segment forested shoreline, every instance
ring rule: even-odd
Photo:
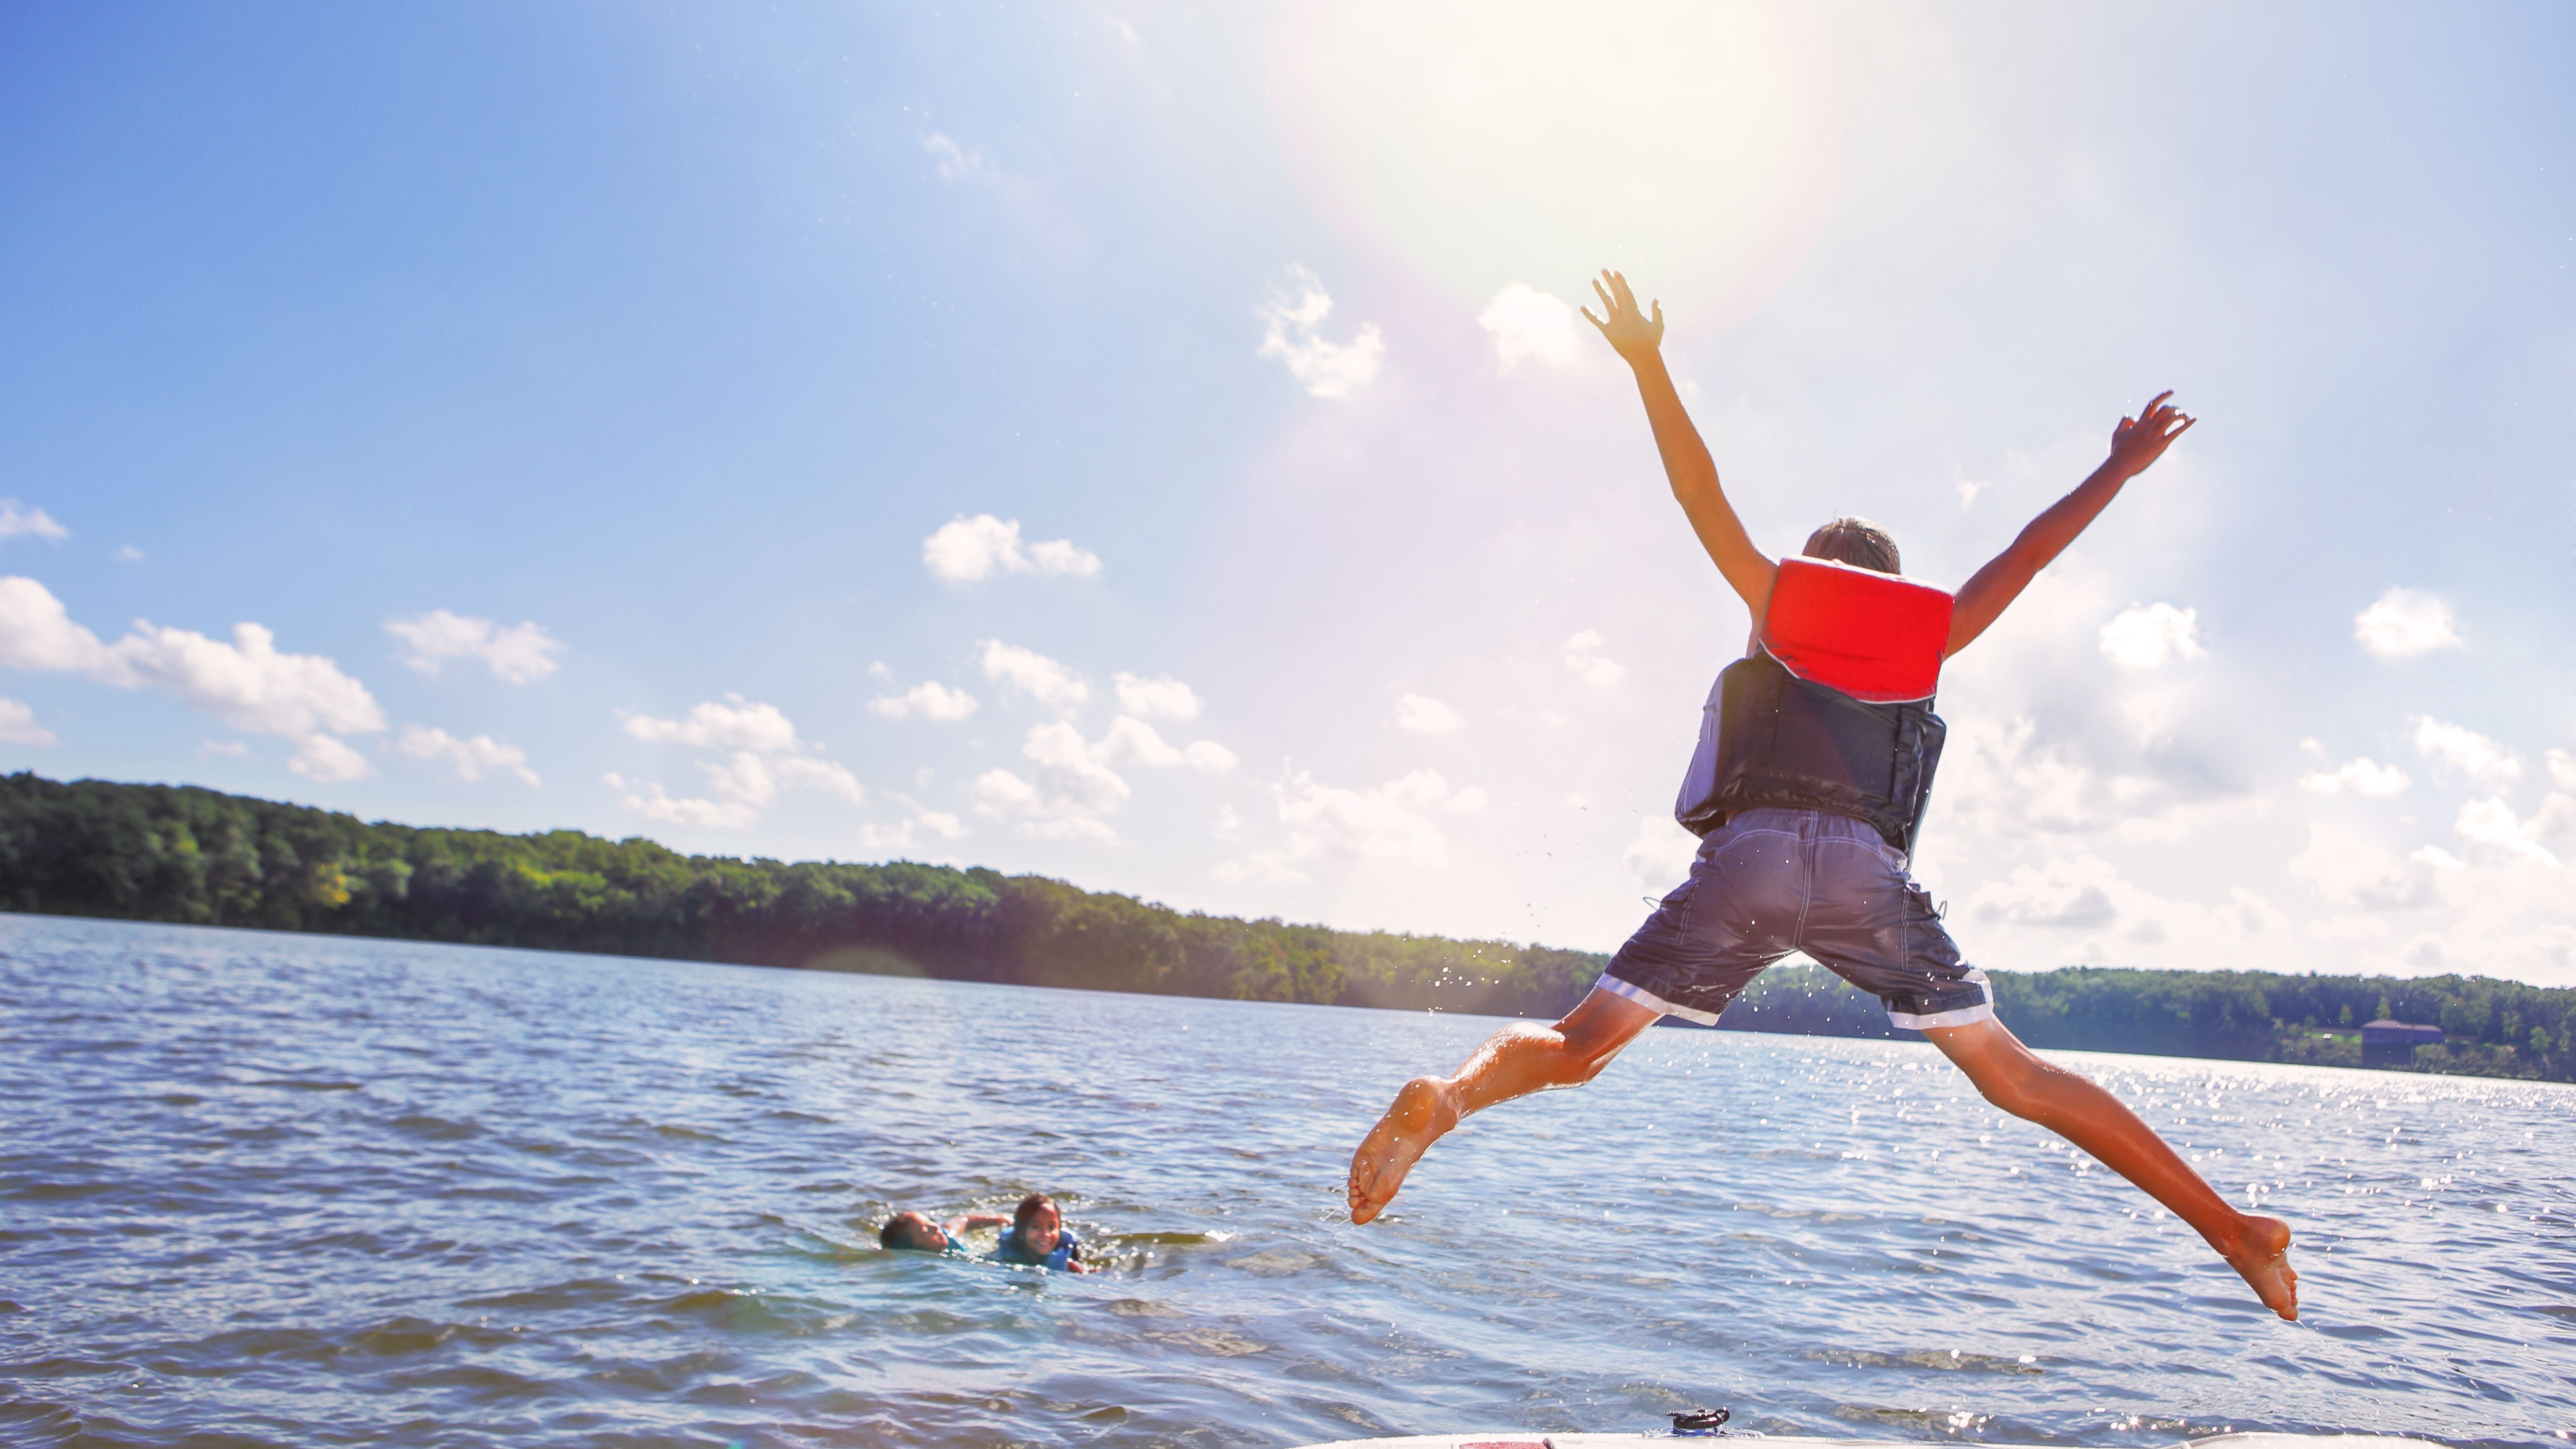
[[[1607,960],[1602,954],[1512,943],[1364,932],[1188,913],[1043,877],[903,862],[876,865],[684,856],[641,837],[614,842],[567,830],[527,835],[405,826],[190,787],[54,781],[23,772],[0,778],[0,910],[1222,998],[1551,1017],[1575,1001]],[[2461,976],[2407,979],[2073,967],[2041,973],[1992,972],[2000,1015],[2034,1046],[2358,1066],[2358,1024],[2382,1017],[2441,1025],[2448,1041],[2416,1050],[2417,1070],[2576,1081],[2576,990]],[[1726,1029],[1870,1037],[1895,1036],[1876,1003],[1818,969],[1767,972],[1725,1015]]]

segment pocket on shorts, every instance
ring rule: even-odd
[[[1964,980],[1967,973],[1953,939],[1949,936],[1934,903],[1925,888],[1909,880],[1904,884],[1905,918],[1903,937],[1904,965],[1934,979]]]

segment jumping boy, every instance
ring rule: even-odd
[[[1474,1111],[1533,1092],[1589,1082],[1632,1039],[1668,1012],[1709,1025],[1756,974],[1798,949],[1882,1000],[1895,1026],[1921,1030],[1997,1108],[2051,1129],[2125,1177],[2195,1228],[2280,1318],[2297,1316],[2288,1224],[2236,1210],[2116,1097],[2085,1077],[2038,1059],[1995,1018],[1985,974],[1966,966],[1906,865],[1944,733],[1930,700],[1941,661],[1970,644],[2192,420],[2159,396],[2115,428],[2109,458],[1951,596],[1901,579],[1894,541],[1859,519],[1840,519],[1816,531],[1799,559],[1775,562],[1754,548],[1660,358],[1663,313],[1640,310],[1623,276],[1608,271],[1593,285],[1607,316],[1584,313],[1633,370],[1670,484],[1702,544],[1753,615],[1755,646],[1720,677],[1676,815],[1704,838],[1689,875],[1616,955],[1587,997],[1552,1027],[1509,1026],[1479,1046],[1453,1076],[1411,1080],[1354,1153],[1347,1189],[1354,1224],[1377,1218],[1426,1149]]]

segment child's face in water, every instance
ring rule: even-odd
[[[1032,1255],[1043,1256],[1054,1251],[1061,1234],[1060,1212],[1052,1207],[1041,1207],[1032,1213],[1018,1234],[1020,1246]]]
[[[897,1227],[897,1246],[908,1250],[936,1253],[945,1251],[953,1245],[941,1227],[919,1212],[899,1214],[895,1220]]]

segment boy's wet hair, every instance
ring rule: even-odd
[[[879,1236],[881,1250],[916,1250],[915,1231],[911,1220],[919,1219],[919,1213],[896,1213],[881,1226]]]
[[[1023,1198],[1016,1207],[1014,1215],[1014,1232],[1024,1231],[1036,1214],[1042,1210],[1055,1210],[1061,1223],[1061,1211],[1050,1197],[1042,1193],[1032,1192]]]
[[[1900,557],[1897,545],[1891,536],[1879,526],[1856,516],[1845,516],[1831,521],[1811,534],[1802,552],[1805,556],[1836,561],[1893,575],[1901,573]]]

